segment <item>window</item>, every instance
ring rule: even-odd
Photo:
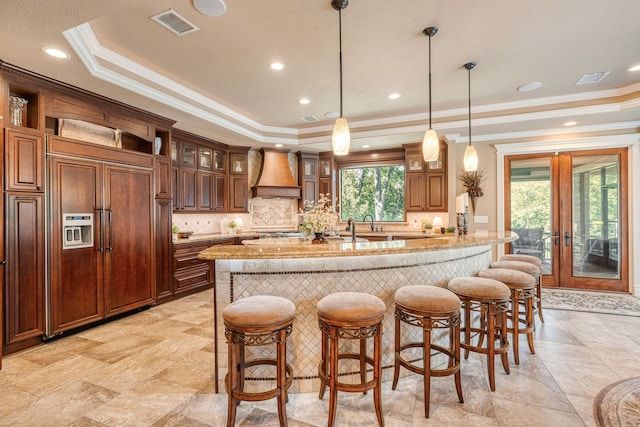
[[[403,165],[366,166],[350,167],[340,169],[340,213],[342,221],[346,221],[351,217],[358,221],[363,221],[366,215],[371,215],[375,221],[380,222],[404,221],[405,169]]]

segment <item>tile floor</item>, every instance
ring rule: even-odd
[[[212,291],[206,291],[6,357],[0,375],[0,426],[224,426],[226,422],[226,394],[213,394]],[[535,333],[536,355],[529,354],[526,344],[521,348],[520,366],[511,365],[511,374],[506,376],[500,367],[497,371],[497,390],[489,391],[482,358],[472,354],[462,365],[465,404],[458,403],[452,377],[432,379],[431,418],[423,418],[422,380],[414,374],[401,379],[397,391],[392,391],[390,382],[384,383],[383,400],[386,426],[593,426],[592,405],[598,390],[619,379],[640,375],[640,334],[640,318],[634,317],[547,310],[544,325],[539,324]],[[290,427],[326,425],[328,397],[321,401],[312,394],[291,394],[287,408]],[[371,394],[340,394],[337,418],[338,426],[376,426]],[[243,426],[277,426],[275,400],[256,403],[243,402],[238,409],[237,424]]]

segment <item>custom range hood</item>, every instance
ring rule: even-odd
[[[262,157],[262,162],[258,178],[257,183],[252,189],[253,193],[253,197],[294,198],[301,198],[301,186],[297,185],[296,181],[290,171],[288,159],[288,150],[281,150],[268,148],[264,148],[260,150]]]

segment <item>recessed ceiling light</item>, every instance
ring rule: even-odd
[[[369,145],[363,145],[362,148],[368,148],[371,146]]]
[[[53,57],[58,58],[64,59],[69,58],[69,55],[65,52],[61,50],[54,48],[46,47],[42,47],[42,51],[49,55]]]
[[[337,112],[329,112],[325,113],[324,117],[330,119],[334,119],[339,117],[341,115]]]
[[[285,67],[284,63],[274,62],[270,64],[270,68],[273,70],[278,71],[283,70]]]
[[[283,144],[279,143],[278,143],[274,145],[276,146],[275,147],[279,148],[283,147]]]
[[[568,127],[569,126],[573,126],[577,124],[577,122],[575,121],[568,121],[563,124],[563,125]]]
[[[640,71],[640,64],[636,65],[635,65],[629,68],[627,71],[633,72],[636,71]]]
[[[305,105],[310,103],[310,100],[306,98],[302,98],[297,101],[301,104]]]
[[[220,16],[224,14],[226,10],[226,6],[223,0],[193,0],[193,5],[197,10],[205,15],[210,16]]]
[[[535,90],[542,86],[542,83],[538,82],[531,82],[520,86],[517,90],[521,92],[527,92]]]
[[[391,93],[388,97],[389,99],[394,100],[400,98],[401,95],[398,93]]]

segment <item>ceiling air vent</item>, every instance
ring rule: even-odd
[[[151,17],[151,19],[155,21],[170,31],[178,36],[182,36],[199,30],[200,29],[190,22],[185,18],[172,9],[166,11]]]
[[[304,116],[300,119],[307,123],[316,122],[319,120],[314,116]]]
[[[605,76],[609,74],[608,70],[607,72],[597,72],[583,75],[574,85],[578,85],[596,83],[603,79]]]

